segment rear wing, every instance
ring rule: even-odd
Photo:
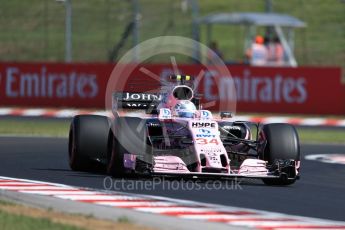
[[[146,110],[146,113],[150,114],[154,114],[157,113],[157,107],[161,101],[163,96],[162,94],[156,93],[143,93],[123,92],[115,92],[112,96],[112,105],[113,111],[116,111],[120,109],[137,110]]]
[[[155,110],[162,100],[164,95],[163,93],[143,93],[123,92],[115,92],[112,96],[112,106],[113,110],[124,109],[148,110],[151,110],[146,112],[151,114],[153,113],[149,111]],[[198,109],[200,106],[200,97],[193,97],[191,100],[195,105]]]

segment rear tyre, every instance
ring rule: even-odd
[[[106,158],[108,138],[109,129],[110,129],[108,118],[104,116],[92,115],[76,115],[71,123],[69,134],[69,164],[71,169],[75,171],[92,171],[96,169],[97,165],[96,159],[104,159]]]
[[[109,136],[108,145],[108,163],[107,170],[108,174],[114,177],[123,177],[128,171],[124,166],[124,154],[134,154],[138,156],[142,155],[146,153],[146,145],[147,141],[146,126],[145,120],[135,117],[119,117],[115,119],[113,131]]]
[[[276,123],[274,124],[270,124],[264,125],[261,132],[264,132],[260,136],[265,138],[267,142],[265,148],[261,157],[263,160],[268,161],[269,166],[273,164],[278,160],[289,160],[300,161],[300,151],[299,138],[296,129],[292,125],[280,123]],[[263,182],[268,185],[289,185],[294,183],[296,179],[295,178],[294,172],[292,173],[287,172],[287,174],[293,174],[293,175],[289,175],[285,178],[273,179],[263,179]],[[292,177],[290,176],[294,176],[294,179],[288,179],[287,177]]]

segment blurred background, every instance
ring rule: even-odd
[[[275,12],[288,14],[305,22],[307,27],[295,30],[295,55],[299,65],[326,66],[338,66],[345,67],[345,3],[341,0],[292,0],[288,1],[280,0],[216,0],[212,1],[202,0],[93,0],[32,0],[28,1],[16,0],[0,0],[0,61],[65,61],[66,31],[66,18],[70,17],[71,35],[71,62],[114,62],[134,45],[149,38],[167,35],[178,35],[192,38],[196,25],[193,25],[193,20],[211,13],[226,12]],[[245,37],[245,26],[214,25],[212,38],[217,41],[225,60],[239,62],[244,59],[243,44]],[[200,42],[206,42],[206,26],[200,26]],[[258,32],[263,34],[265,29],[260,27]],[[184,62],[191,62],[187,58]]]
[[[231,84],[236,84],[237,94],[237,111],[248,113],[301,114],[316,115],[337,115],[341,116],[345,114],[345,44],[345,0],[212,0],[32,0],[28,1],[16,0],[0,0],[0,77],[2,76],[0,83],[0,106],[12,107],[97,108],[103,109],[107,83],[114,66],[125,53],[147,39],[170,35],[190,38],[209,46],[214,53],[202,51],[192,54],[194,58],[176,54],[176,61],[181,72],[185,74],[196,75],[218,55],[227,64],[235,83],[228,81],[230,76],[221,76],[205,75],[199,86],[204,92],[205,103],[215,99],[221,101],[221,95],[226,96]],[[159,56],[148,59],[143,63],[148,70],[162,77],[173,72],[172,60],[168,54],[164,57]],[[273,57],[282,54],[283,61],[268,61],[264,63],[253,63],[253,48],[258,45]],[[137,82],[141,76],[146,81],[153,80],[139,70],[130,75],[132,82]],[[140,61],[140,52],[134,52],[133,61]],[[215,79],[224,83],[219,90],[215,85]],[[202,55],[201,63],[195,60]],[[325,90],[329,93],[321,93]]]
[[[0,0],[0,158],[0,175],[97,188],[102,185],[101,176],[96,174],[71,173],[68,166],[67,142],[72,118],[79,114],[110,115],[105,110],[105,102],[108,80],[121,57],[135,46],[148,39],[167,35],[187,37],[198,41],[210,47],[213,52],[204,54],[200,64],[195,59],[174,53],[177,69],[170,55],[151,58],[133,71],[126,71],[130,75],[128,79],[121,73],[113,76],[137,86],[131,92],[143,92],[151,89],[143,89],[174,72],[194,76],[203,75],[198,84],[197,93],[202,94],[202,103],[215,105],[207,108],[215,113],[230,112],[237,115],[232,119],[257,123],[289,123],[296,126],[301,143],[302,179],[292,188],[265,188],[254,183],[245,185],[245,191],[232,191],[231,197],[227,190],[192,193],[181,191],[146,191],[151,195],[159,195],[233,206],[344,221],[345,193],[344,179],[345,145],[345,0]],[[283,48],[283,62],[254,65],[251,61],[255,44],[277,51]],[[236,85],[236,111],[220,111],[219,105],[234,95],[230,90]],[[216,54],[222,58],[231,74],[214,71],[211,60]],[[140,60],[140,52],[134,52],[133,60]],[[156,80],[148,76],[149,71],[159,76]],[[18,220],[13,218],[13,226],[18,226]],[[32,225],[32,229],[45,229]],[[2,216],[0,200],[0,221]],[[266,226],[273,227],[269,221]],[[140,71],[142,66],[147,72]]]

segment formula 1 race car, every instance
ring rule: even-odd
[[[262,179],[267,185],[288,185],[294,183],[299,178],[300,158],[300,150],[298,134],[292,125],[282,123],[264,124],[255,124],[244,121],[233,121],[230,112],[220,112],[220,117],[216,119],[210,111],[201,109],[200,98],[194,95],[190,76],[174,75],[170,77],[170,84],[163,86],[159,93],[114,92],[112,100],[112,117],[97,115],[78,115],[73,118],[69,134],[69,163],[72,170],[85,171],[93,171],[96,165],[104,167],[109,175],[116,177],[124,177],[128,175],[138,175],[167,176],[186,178],[230,178],[234,177]],[[139,111],[146,111],[141,114],[128,113],[128,111]]]

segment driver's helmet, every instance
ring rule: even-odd
[[[191,101],[187,100],[181,100],[175,105],[174,110],[176,116],[184,118],[194,118],[194,116],[196,112],[196,107]]]

